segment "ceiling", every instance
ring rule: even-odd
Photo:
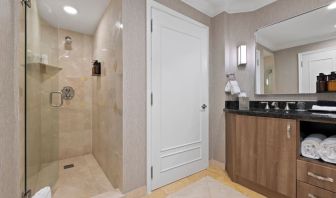
[[[276,51],[293,47],[304,45],[336,38],[336,19],[336,10],[329,10],[324,7],[306,14],[299,16],[265,28],[259,30],[256,34],[256,38],[258,43],[264,46],[273,51]]]
[[[234,13],[247,12],[254,11],[276,1],[277,0],[181,0],[184,2],[189,5],[206,14],[211,17],[213,17],[220,13],[224,11],[228,13]]]
[[[69,30],[85,34],[91,35],[95,33],[96,29],[101,18],[109,4],[110,0],[99,0],[99,4],[96,0],[37,0],[37,5],[40,16],[51,25],[55,27]],[[65,5],[75,7],[78,11],[78,15],[70,15],[64,12],[63,8]]]

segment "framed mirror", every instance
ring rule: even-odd
[[[336,6],[329,5],[312,11],[270,26],[260,29],[255,33],[256,41],[256,94],[310,94],[322,92],[330,92],[326,81],[326,89],[320,89],[317,79],[327,81],[333,79],[331,73],[336,71]]]

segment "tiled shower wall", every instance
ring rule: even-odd
[[[102,63],[102,76],[93,77],[93,83],[92,87],[93,95],[93,134],[92,138],[93,144],[93,154],[106,175],[114,187],[118,188],[122,188],[122,171],[123,139],[123,81],[122,36],[121,20],[122,4],[122,0],[112,0],[105,12],[99,24],[94,37],[94,59]]]
[[[93,45],[93,36],[53,27],[41,19],[41,46],[42,54],[47,54],[49,64],[60,68],[53,77],[58,77],[58,85],[57,90],[49,90],[52,91],[60,91],[66,86],[70,86],[74,88],[75,92],[75,96],[72,100],[64,101],[63,107],[59,108],[59,124],[58,128],[59,134],[59,159],[64,159],[91,153],[92,147],[92,81],[91,72]],[[68,51],[65,50],[64,44],[66,35],[72,37],[72,50]],[[54,119],[56,118],[46,114],[44,119]],[[47,130],[49,126],[43,126],[42,122],[42,129]],[[52,121],[46,122],[51,123]]]

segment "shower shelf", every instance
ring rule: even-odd
[[[30,67],[35,67],[40,66],[42,68],[48,68],[53,69],[62,70],[62,68],[58,66],[47,64],[41,63],[35,62],[37,63],[28,63],[27,66]]]

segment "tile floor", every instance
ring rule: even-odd
[[[265,197],[257,193],[238,184],[231,181],[226,172],[219,168],[211,166],[211,167],[205,170],[183,179],[169,185],[163,187],[152,192],[153,193],[144,197],[145,198],[165,198],[193,184],[198,181],[207,177],[210,177],[214,179],[220,183],[225,185],[241,193],[247,197],[252,198],[265,198]],[[217,198],[228,197],[224,195],[225,196],[216,197],[212,196],[211,198]],[[188,189],[191,190],[193,189]]]
[[[118,189],[114,189],[92,155],[87,155],[79,157],[73,158],[60,161],[59,166],[59,178],[53,190],[53,198],[122,198],[123,196]],[[177,197],[175,195],[187,189],[187,191],[199,190],[198,183],[204,180],[214,180],[221,184],[242,194],[250,198],[265,198],[265,197],[238,184],[232,182],[225,171],[217,167],[211,166],[210,168],[178,181],[163,187],[142,198],[156,198]],[[64,166],[69,164],[74,164],[75,168],[64,169]],[[208,196],[212,198],[218,198],[215,196]],[[210,189],[204,188],[205,191]]]
[[[167,198],[219,198],[223,197],[228,198],[247,198],[247,197],[238,191],[228,186],[223,184],[216,180],[211,177],[206,176],[208,177],[203,178],[200,180],[186,187],[179,191],[168,196]]]
[[[67,159],[60,161],[59,166],[59,177],[57,182],[53,190],[53,198],[119,198],[123,196],[119,190],[113,188],[113,187],[99,166],[95,158],[91,155],[87,155],[78,157]],[[74,168],[64,169],[64,165],[68,165],[69,164],[74,164]]]

